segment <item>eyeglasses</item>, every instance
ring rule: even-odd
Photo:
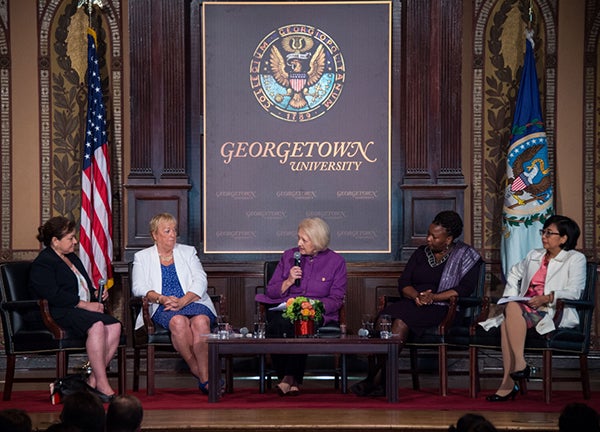
[[[545,236],[548,237],[554,235],[562,235],[558,232],[553,232],[547,229],[540,229],[539,232],[541,236]]]

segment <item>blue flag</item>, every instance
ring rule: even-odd
[[[536,69],[534,56],[532,34],[527,34],[526,51],[507,156],[507,181],[504,200],[502,224],[501,254],[503,271],[505,276],[513,265],[523,259],[529,250],[542,247],[541,237],[539,231],[547,217],[553,214],[553,191],[551,171],[548,162],[548,152],[546,135],[541,110]]]

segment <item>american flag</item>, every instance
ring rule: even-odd
[[[88,104],[84,154],[82,171],[80,251],[80,257],[94,285],[101,279],[107,280],[107,287],[112,286],[112,269],[111,264],[113,256],[112,231],[112,213],[110,172],[106,126],[106,112],[104,103],[96,47],[96,33],[89,28],[88,33],[88,68],[87,73],[88,95]]]

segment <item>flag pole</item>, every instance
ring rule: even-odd
[[[92,20],[93,6],[96,5],[101,9],[104,7],[103,0],[79,0],[77,8],[87,6],[89,23],[89,27],[92,28]]]
[[[533,12],[533,0],[530,0],[528,14],[529,12],[529,16],[528,29],[530,31],[532,31]]]

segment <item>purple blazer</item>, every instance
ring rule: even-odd
[[[276,305],[292,297],[303,296],[312,299],[317,299],[323,302],[325,311],[323,324],[326,325],[330,322],[339,321],[339,311],[343,303],[347,287],[347,275],[345,258],[329,249],[319,252],[314,257],[306,256],[301,256],[301,265],[303,276],[299,286],[293,285],[285,292],[281,293],[282,282],[287,279],[291,269],[294,265],[294,255],[299,249],[295,247],[284,252],[264,293],[256,295],[256,302]]]

